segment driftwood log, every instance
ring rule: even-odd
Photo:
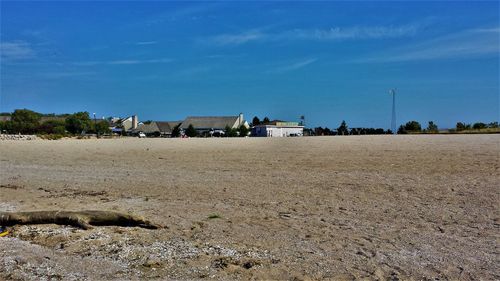
[[[44,211],[22,212],[0,212],[0,226],[10,226],[20,224],[50,224],[69,225],[85,229],[90,229],[94,226],[107,226],[112,225],[130,227],[139,227],[151,229],[156,229],[162,226],[153,223],[139,216],[131,215],[117,212],[107,211],[89,210],[87,211]]]

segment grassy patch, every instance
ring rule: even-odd
[[[220,215],[216,214],[212,214],[208,216],[208,219],[217,219],[222,218]]]

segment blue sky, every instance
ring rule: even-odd
[[[336,127],[344,118],[351,127],[378,127],[389,128],[391,119],[391,98],[388,93],[391,88],[397,88],[397,118],[399,124],[414,119],[424,124],[433,119],[440,127],[453,127],[456,122],[497,121],[499,117],[499,46],[500,30],[499,5],[498,1],[486,2],[376,2],[124,2],[115,1],[99,2],[27,2],[1,1],[1,81],[0,112],[11,111],[17,108],[27,108],[46,113],[60,113],[80,111],[96,112],[98,116],[125,116],[138,113],[140,120],[178,120],[190,115],[236,115],[242,111],[249,120],[255,115],[294,121],[305,114],[307,125]]]

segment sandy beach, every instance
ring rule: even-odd
[[[182,280],[203,279],[242,280],[255,279],[300,280],[499,280],[500,276],[498,259],[499,217],[499,171],[500,135],[399,135],[395,136],[358,136],[336,137],[200,139],[124,139],[0,141],[0,211],[73,210],[112,210],[140,215],[167,227],[159,230],[112,226],[83,230],[68,226],[50,225],[14,226],[10,236],[0,238],[0,280],[48,280],[171,279]]]

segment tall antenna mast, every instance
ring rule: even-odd
[[[392,96],[392,111],[391,128],[393,134],[394,134],[398,133],[396,131],[396,94],[396,89],[392,89],[391,88],[390,93]]]

